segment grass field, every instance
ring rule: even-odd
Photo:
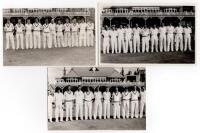
[[[103,120],[105,119],[97,120],[82,120],[74,121],[60,122],[54,123],[56,122],[50,123],[48,123],[48,129],[51,130],[145,130],[146,128],[146,118],[141,118],[135,119],[135,118],[133,119],[109,119]]]
[[[22,50],[14,50],[16,51],[10,50],[4,50],[4,65],[7,66],[57,66],[76,65],[94,65],[95,63],[95,47],[76,47],[70,48],[66,47],[68,48],[62,48],[42,49]]]
[[[101,63],[153,63],[167,63],[171,64],[186,63],[195,63],[195,55],[194,51],[190,52],[163,52],[155,53],[157,52],[151,53],[138,53],[116,54],[101,54]]]

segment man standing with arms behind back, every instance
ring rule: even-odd
[[[103,92],[104,106],[104,112],[103,110],[104,114],[104,118],[105,120],[107,116],[107,119],[110,119],[110,107],[111,93],[109,91],[109,87],[107,87],[105,92]]]
[[[97,117],[97,115],[99,115],[99,119],[103,118],[102,117],[102,94],[99,90],[100,86],[99,85],[96,89],[96,91],[94,93],[94,101],[95,99],[94,104],[94,116],[93,116],[95,120]]]
[[[15,26],[16,34],[17,48],[15,49],[19,49],[19,48],[21,44],[21,49],[24,49],[24,33],[23,33],[25,29],[24,25],[21,23],[21,19],[18,19],[18,22]]]
[[[81,89],[81,86],[78,86],[78,90],[77,90],[74,95],[75,97],[76,114],[76,120],[78,120],[78,116],[80,113],[80,119],[83,120],[83,105],[84,95]]]
[[[72,91],[71,90],[71,86],[68,86],[68,90],[66,92],[65,90],[64,96],[66,107],[66,120],[67,122],[69,118],[70,121],[73,121],[72,116],[72,110],[74,98],[74,95]]]
[[[154,52],[154,45],[155,47],[155,51],[158,52],[158,28],[157,30],[156,25],[154,25],[153,28],[150,29],[151,39],[151,52]]]
[[[87,42],[87,46],[94,46],[94,27],[95,29],[94,22],[93,24],[91,20],[89,20],[87,24],[87,37],[86,38]]]
[[[138,25],[137,23],[135,28],[133,28],[133,45],[134,53],[136,53],[136,51],[139,53],[140,53],[140,36],[141,30],[138,26]],[[136,50],[136,49],[137,49],[137,50]]]
[[[129,52],[128,51],[128,48],[130,48],[130,53],[132,53],[133,52],[132,47],[132,32],[133,34],[131,27],[130,29],[130,25],[128,24],[126,29],[125,30],[125,40],[126,38],[125,47],[125,53]]]
[[[160,52],[164,51],[163,50],[164,47],[164,49],[165,53],[167,49],[166,42],[166,28],[163,22],[162,25],[159,29],[159,40]]]
[[[56,35],[56,24],[54,23],[54,19],[51,19],[51,23],[49,24],[50,30],[50,40],[51,46],[53,46],[57,48]]]
[[[171,51],[170,50],[170,47],[172,52],[174,51],[174,30],[175,30],[171,23],[170,24],[167,28],[167,52]]]
[[[128,91],[128,87],[127,89],[126,87],[124,92],[122,92],[122,102],[123,100],[122,109],[122,115],[124,120],[126,116],[127,120],[129,117],[129,108],[130,110],[129,106],[130,102],[129,103],[130,99],[130,93]]]
[[[147,112],[143,109],[146,109],[146,93],[144,85],[140,90],[140,118],[142,118],[145,111],[145,115],[146,113]]]
[[[56,25],[57,37],[57,44],[59,48],[62,47],[64,47],[63,36],[63,31],[64,27],[62,23],[61,24],[61,20],[58,20],[58,24]]]
[[[48,91],[48,116],[49,122],[52,122],[53,110],[52,108],[54,107],[52,106],[54,102],[55,99],[54,98],[53,94],[49,89]]]
[[[56,122],[58,122],[58,118],[60,115],[60,122],[64,121],[63,120],[63,110],[64,96],[62,92],[61,91],[60,87],[58,87],[56,88],[55,97],[55,102],[56,106],[55,113]]]
[[[178,25],[175,29],[176,37],[175,35],[176,42],[175,40],[176,44],[176,47],[175,48],[177,52],[180,48],[180,51],[183,51],[183,26],[182,28],[181,23],[179,23],[179,27]]]
[[[33,25],[30,23],[30,19],[27,19],[27,23],[25,24],[25,28],[26,34],[25,35],[26,45],[26,49],[30,49],[28,48],[32,49],[33,47],[32,33],[32,29]]]
[[[124,40],[125,40],[124,36],[125,32],[125,30],[124,30],[122,25],[119,26],[121,27],[117,30],[118,34],[118,53],[121,53],[122,51],[122,47],[123,49],[124,54],[125,53],[125,49],[124,48],[125,44]]]
[[[79,46],[81,47],[83,47],[81,46],[86,47],[86,28],[87,26],[85,22],[84,23],[84,19],[82,19],[80,24],[79,25],[80,32],[79,37]]]
[[[184,43],[185,47],[184,45],[184,51],[187,51],[188,48],[190,52],[191,50],[192,52],[191,43],[191,36],[192,30],[190,26],[189,25],[188,23],[187,25],[184,29],[184,41],[185,45]]]
[[[72,47],[75,47],[73,46],[78,47],[78,30],[79,26],[77,22],[76,24],[76,19],[74,18],[72,22],[74,23],[71,24],[72,34]]]

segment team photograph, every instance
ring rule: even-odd
[[[141,67],[126,68],[120,67],[115,68],[111,67],[48,67],[47,98],[47,102],[48,116],[47,121],[49,130],[146,130],[146,73],[145,68]]]
[[[98,8],[100,8],[100,63],[118,63],[116,64],[124,63],[145,63],[180,64],[195,64],[195,6],[109,6],[103,5]]]
[[[4,66],[51,66],[74,65],[95,65],[95,8],[47,8],[43,9],[37,8],[14,8],[12,9],[3,9],[3,33],[4,37],[3,39],[4,57]]]

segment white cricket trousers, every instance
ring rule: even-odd
[[[184,45],[184,50],[185,52],[188,48],[191,52],[192,48],[191,50],[191,35],[190,34],[186,34],[184,35],[184,39],[185,45],[184,43],[185,47]]]
[[[63,38],[63,32],[57,32],[57,44],[59,48],[62,47],[64,47]]]
[[[104,112],[103,110],[104,114],[104,118],[105,120],[107,116],[107,119],[110,119],[110,101],[106,100],[105,99],[103,104],[104,106]]]
[[[41,42],[40,31],[33,31],[33,41],[35,50],[37,48],[39,48],[40,50],[41,46]]]
[[[158,37],[156,35],[152,35],[151,38],[151,52],[154,52],[154,48],[155,46],[155,51],[158,52]]]
[[[18,33],[16,33],[16,37],[17,45],[17,49],[19,49],[21,44],[21,50],[22,49],[24,49],[24,37],[22,32]]]
[[[90,121],[92,118],[92,101],[85,101],[85,120],[89,119],[88,118],[88,114],[89,116]]]
[[[146,106],[146,102],[144,101],[140,101],[140,118],[142,118],[143,117],[144,109]]]
[[[83,120],[83,102],[76,102],[75,106],[76,104],[76,120],[78,120],[78,116],[80,115],[80,119]]]
[[[67,100],[66,105],[66,120],[67,122],[69,118],[72,122],[72,105],[73,105],[72,101],[70,101],[68,102]]]
[[[72,34],[72,47],[76,46],[77,48],[78,46],[78,35],[76,31],[73,31]]]
[[[94,112],[93,116],[95,120],[96,119],[98,114],[100,120],[102,117],[102,104],[101,100],[97,100],[97,102],[95,99],[94,106]]]
[[[53,111],[52,107],[52,103],[51,103],[49,104],[48,105],[48,118],[50,121],[51,122],[52,121]]]
[[[122,53],[122,50],[121,50],[123,47],[123,53],[125,53],[125,45],[123,37],[119,37],[118,40],[118,52],[121,53]]]
[[[11,44],[13,51],[15,48],[14,39],[13,32],[7,32],[5,33],[6,39],[6,49],[10,49],[9,48]]]
[[[58,122],[58,118],[60,115],[60,121],[63,121],[63,113],[62,104],[56,104],[55,114],[56,122]]]
[[[26,49],[30,49],[28,48],[32,49],[33,47],[32,33],[31,31],[27,31],[25,35],[26,45]]]
[[[146,37],[142,37],[142,50],[143,54],[145,51],[148,52],[149,52],[149,37],[147,35]]]
[[[117,38],[111,38],[111,45],[112,53],[117,53]]]
[[[113,105],[113,118],[116,119],[116,116],[119,120],[120,118],[120,103],[118,102],[114,102]]]
[[[65,46],[67,47],[71,47],[71,33],[72,32],[68,31],[64,33],[64,38]]]
[[[132,52],[136,53],[136,49],[139,54],[140,52],[140,36],[138,35],[134,35],[133,38],[133,47],[134,51]]]
[[[109,47],[110,49],[109,41],[109,37],[104,37],[103,40],[103,52],[104,54],[109,53]]]
[[[164,34],[160,34],[159,41],[160,46],[159,44],[160,48],[159,46],[160,50],[161,53],[163,51],[163,47],[164,49],[165,53],[167,49],[166,44],[166,35]]]
[[[52,47],[55,46],[53,47],[57,47],[57,43],[56,40],[57,42],[56,37],[56,32],[54,31],[50,33],[50,43]]]
[[[171,48],[171,51],[175,51],[174,50],[174,35],[172,34],[167,34],[167,52],[169,52]]]
[[[86,47],[86,34],[85,30],[80,30],[79,39],[79,46],[82,47],[82,46]]]
[[[130,48],[130,53],[134,52],[133,51],[132,48],[132,44],[131,37],[126,37],[125,50],[126,54],[128,52],[128,48]]]
[[[51,38],[50,40],[50,33],[48,32],[44,33],[43,34],[43,46],[44,50],[48,45],[48,48],[52,48],[52,46],[50,42]]]
[[[129,117],[129,100],[123,100],[122,112],[122,116],[124,120],[126,116],[127,120]]]
[[[131,118],[135,118],[133,117],[138,118],[139,110],[139,105],[138,100],[132,100],[131,103]]]
[[[176,45],[175,48],[177,52],[180,48],[181,51],[183,51],[183,36],[180,32],[180,34],[176,34]]]
[[[87,45],[88,46],[94,46],[94,37],[93,30],[88,30],[87,33],[87,39],[86,37],[87,43],[86,41]]]

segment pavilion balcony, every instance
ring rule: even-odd
[[[55,8],[57,9],[52,8],[42,9],[33,8],[31,9],[23,8],[19,9],[17,8],[15,9],[3,9],[3,16],[6,17],[21,17],[40,16],[40,17],[47,16],[90,16],[90,11],[86,9],[82,9],[81,7],[81,9],[77,8],[78,9],[60,8]]]
[[[105,16],[113,17],[117,16],[118,17],[125,17],[130,15],[137,16],[153,16],[157,17],[162,16],[167,16],[165,17],[170,16],[168,17],[173,16],[171,17],[175,16],[179,16],[194,17],[195,13],[191,11],[188,11],[178,12],[177,9],[173,8],[171,8],[163,10],[158,10],[157,7],[154,11],[154,9],[150,10],[144,9],[135,9],[129,10],[125,8],[120,8],[118,9],[104,9],[102,12],[102,16],[107,17]]]

